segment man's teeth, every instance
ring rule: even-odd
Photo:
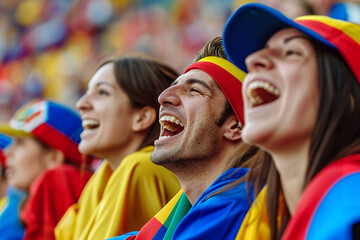
[[[170,138],[172,136],[161,136],[160,135],[159,140]]]
[[[82,123],[82,127],[85,129],[90,129],[95,128],[99,126],[99,122],[94,120],[83,120]]]
[[[182,128],[183,126],[183,124],[177,119],[173,116],[169,116],[168,115],[161,117],[159,121],[161,125],[162,124],[166,121],[168,121],[176,124],[181,126]]]

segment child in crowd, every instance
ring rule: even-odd
[[[31,102],[20,108],[9,122],[0,126],[0,131],[12,136],[14,141],[6,153],[7,161],[6,176],[10,187],[29,194],[23,207],[14,210],[21,212],[21,219],[24,223],[25,229],[24,239],[54,239],[54,228],[69,206],[77,202],[83,188],[92,174],[85,170],[87,162],[90,158],[85,158],[78,150],[78,145],[82,129],[80,116],[67,107],[49,100],[40,99]],[[24,198],[23,193],[20,198]]]

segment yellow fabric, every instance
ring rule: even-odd
[[[340,21],[336,19],[330,18],[326,16],[320,16],[308,15],[306,16],[302,16],[295,19],[296,20],[306,20],[317,21],[337,29],[338,30],[342,32],[351,38],[360,45],[360,36],[359,32],[360,28],[357,24],[351,22],[345,21]]]
[[[8,202],[8,197],[6,196],[0,199],[0,215],[2,213]]]
[[[215,64],[222,68],[228,72],[235,78],[239,80],[240,82],[244,82],[243,81],[247,74],[240,69],[230,62],[222,58],[213,56],[208,56],[210,57],[205,57],[199,60],[198,62],[210,62]]]
[[[137,152],[131,154],[125,157],[117,169],[112,173],[110,166],[105,160],[97,171],[88,182],[79,200],[78,204],[74,205],[68,210],[55,229],[55,233],[56,239],[67,240],[74,239],[78,240],[87,239],[104,239],[126,233],[132,231],[138,230],[151,218],[181,189],[177,179],[171,172],[160,166],[153,164],[150,159],[150,155],[154,148],[153,146],[148,146]]]
[[[236,240],[266,240],[270,239],[270,229],[268,223],[268,221],[265,198],[266,192],[266,187],[264,187],[250,208],[244,219],[242,223],[239,231],[236,237]]]

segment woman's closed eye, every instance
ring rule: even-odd
[[[300,51],[292,50],[286,50],[285,55],[286,56],[300,56],[301,54],[301,52]]]

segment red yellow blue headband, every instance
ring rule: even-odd
[[[241,91],[243,79],[245,78],[246,74],[230,62],[222,58],[213,56],[209,56],[201,59],[187,68],[184,73],[188,72],[192,69],[198,69],[202,70],[210,75],[214,79],[221,89],[228,100],[238,119],[241,122],[242,126],[244,125],[243,100]]]

